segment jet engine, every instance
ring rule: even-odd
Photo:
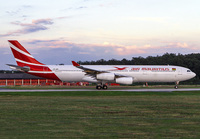
[[[116,83],[122,84],[126,84],[129,85],[133,83],[133,78],[131,77],[119,77],[121,78],[116,78]]]
[[[115,74],[113,73],[99,73],[101,74],[97,74],[96,77],[99,81],[100,80],[113,81],[115,78]]]
[[[88,82],[96,83],[99,82],[95,79],[91,77],[87,76],[86,76],[82,78],[82,80]]]

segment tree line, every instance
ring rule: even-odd
[[[101,59],[96,61],[79,61],[78,63],[82,65],[173,65],[180,66],[188,68],[194,72],[196,73],[196,77],[190,80],[183,82],[186,84],[200,84],[200,78],[199,80],[200,74],[200,55],[199,53],[185,54],[187,55],[179,54],[170,53],[166,53],[161,56],[149,56],[145,58],[140,56],[138,57],[132,57],[132,59],[130,60],[125,59],[119,60],[114,59],[108,60]]]

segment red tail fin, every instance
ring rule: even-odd
[[[10,47],[12,51],[16,61],[19,67],[20,66],[22,67],[27,66],[31,66],[36,65],[40,66],[43,65],[45,65],[39,62],[24,48],[18,41],[14,40],[8,40],[8,41],[10,45]]]
[[[52,71],[48,66],[43,64],[39,62],[17,41],[15,40],[8,40],[9,43],[14,56],[16,61],[18,65],[19,66],[8,64],[8,65],[13,68],[17,70],[23,71],[33,75],[45,78],[57,80],[60,80]]]

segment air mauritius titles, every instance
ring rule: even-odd
[[[139,70],[146,71],[159,72],[167,72],[176,71],[176,68],[171,68],[171,71],[170,68],[162,68],[158,67],[160,68],[152,67],[144,67],[142,68],[131,68],[131,71],[141,71]]]
[[[176,68],[169,68],[155,67],[140,67],[142,68],[138,67],[131,68],[125,67],[121,68],[117,67],[113,67],[116,68],[108,71],[116,71],[129,72],[127,71],[132,72],[146,71],[159,72],[175,72],[176,70]]]

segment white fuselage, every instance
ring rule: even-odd
[[[95,69],[99,71],[107,71],[111,73],[113,73],[117,75],[123,75],[128,76],[133,78],[133,82],[171,82],[182,81],[187,80],[193,78],[196,74],[190,70],[190,69],[178,66],[173,66],[147,65],[134,65],[136,66],[128,65],[97,65],[99,66],[91,65],[83,65],[88,68]],[[90,76],[86,75],[86,73],[82,70],[78,68],[71,65],[45,65],[48,66],[52,71],[60,80],[70,82],[78,82],[82,81],[95,82],[100,82]],[[114,82],[114,80],[112,81],[108,81],[110,82]]]

